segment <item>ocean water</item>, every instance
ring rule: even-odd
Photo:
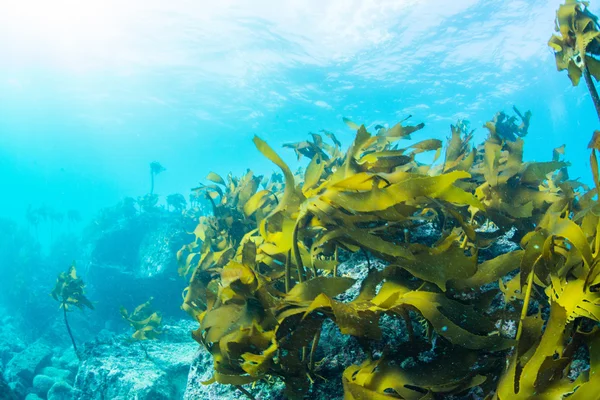
[[[267,176],[279,169],[255,148],[254,136],[264,139],[294,171],[309,164],[281,145],[301,141],[324,129],[334,133],[344,150],[354,142],[356,131],[343,122],[346,118],[376,134],[379,125],[388,129],[401,121],[409,125],[425,124],[401,148],[425,139],[447,140],[451,124],[467,120],[473,132],[472,146],[483,142],[489,134],[484,126],[497,112],[532,111],[531,123],[524,141],[524,162],[552,161],[553,149],[564,145],[569,177],[594,188],[587,145],[599,122],[585,81],[574,87],[564,71],[558,72],[553,51],[547,44],[554,28],[558,0],[430,0],[316,1],[230,0],[218,2],[184,0],[80,1],[3,0],[0,13],[0,322],[0,367],[16,398],[47,398],[108,399],[221,398],[240,396],[240,391],[192,392],[188,387],[211,377],[210,358],[200,363],[190,333],[199,324],[179,307],[190,276],[178,277],[177,251],[191,240],[199,217],[213,215],[208,199],[190,205],[192,189],[208,183],[207,174],[242,176],[248,169]],[[74,262],[94,308],[68,314],[81,359],[74,358],[61,310],[50,295],[58,276]],[[130,311],[152,297],[154,309],[162,315],[163,335],[138,354],[139,343],[124,340],[135,331],[119,312],[121,305]],[[305,398],[341,398],[343,369],[364,359],[357,356],[339,362],[338,378]],[[262,379],[259,384],[244,386],[258,398],[285,398],[281,384]],[[128,370],[135,370],[136,358],[150,363],[144,376],[160,376],[166,383],[154,379],[118,386]],[[137,203],[128,217],[123,198],[140,199],[151,191],[159,197],[153,215]],[[167,204],[167,195],[181,193],[188,204],[181,210]],[[92,380],[111,370],[120,377],[114,382]],[[153,176],[149,164],[158,162],[165,170]],[[107,363],[108,356],[130,360],[130,364]],[[551,281],[540,278],[538,292],[542,294]],[[51,375],[50,368],[65,372],[66,379]],[[326,331],[323,340],[338,340],[335,333]],[[186,356],[174,362],[177,345]],[[53,378],[46,389],[38,375]],[[431,162],[432,154],[418,155],[422,162]],[[588,10],[598,12],[598,2],[592,1]],[[348,270],[346,275],[357,279],[356,268]],[[438,398],[452,398],[434,391]]]

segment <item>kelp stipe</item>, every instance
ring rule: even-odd
[[[85,285],[82,279],[77,277],[75,265],[74,262],[70,267],[67,272],[63,272],[59,274],[54,288],[51,294],[54,299],[60,303],[60,307],[63,311],[65,324],[75,352],[78,358],[81,359],[70,327],[68,322],[67,313],[70,310],[71,306],[75,306],[82,310],[86,307],[93,310],[94,308],[93,304],[86,298],[84,289]]]

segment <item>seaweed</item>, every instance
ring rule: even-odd
[[[174,212],[176,212],[180,213],[184,211],[186,207],[187,203],[184,196],[182,194],[176,193],[174,194],[168,195],[166,199],[167,205],[168,208],[172,208]]]
[[[488,124],[491,134],[480,154],[468,144],[472,135],[454,128],[443,169],[418,162],[417,155],[426,151],[441,153],[442,142],[428,139],[403,148],[398,141],[422,129],[424,125],[383,127],[373,136],[362,125],[347,152],[343,154],[333,133],[328,135],[332,145],[314,133],[310,141],[285,145],[310,160],[304,174],[294,174],[276,152],[258,137],[253,140],[259,151],[282,170],[285,186],[268,185],[265,191],[249,190],[249,199],[241,204],[233,199],[250,180],[250,171],[243,179],[228,178],[229,184],[212,172],[208,179],[216,184],[199,186],[213,201],[213,216],[201,218],[195,233],[197,239],[179,252],[181,275],[192,273],[183,306],[201,325],[192,335],[213,354],[215,371],[211,382],[240,385],[276,375],[286,383],[288,398],[303,398],[317,378],[314,357],[324,319],[332,319],[343,333],[375,341],[382,337],[377,321],[386,313],[409,321],[414,312],[454,351],[502,352],[513,345],[512,341],[495,334],[494,322],[471,305],[455,300],[451,292],[473,290],[497,280],[514,268],[523,251],[478,264],[477,248],[497,238],[476,230],[486,222],[506,226],[527,220],[520,229],[536,225],[550,207],[563,197],[542,194],[549,175],[566,164],[522,163],[522,138],[513,142],[494,134],[496,124],[506,120],[497,118]],[[366,251],[389,263],[383,271],[370,271],[357,298],[349,303],[335,299],[355,282],[337,274],[339,251]],[[432,247],[406,241],[406,234],[420,225],[430,212],[449,221],[440,240]],[[497,193],[509,189],[532,192],[530,201],[536,201],[536,213],[513,215],[513,209],[499,203]],[[234,229],[235,219],[243,228]]]
[[[94,309],[92,302],[85,296],[85,285],[82,279],[77,276],[74,262],[69,268],[67,272],[62,272],[58,275],[56,283],[51,295],[55,300],[59,302],[63,312],[65,324],[75,352],[78,358],[80,357],[67,317],[67,313],[74,306],[82,310],[85,308]]]
[[[192,336],[213,355],[213,377],[207,383],[233,384],[251,396],[241,385],[275,377],[285,382],[287,398],[307,398],[318,381],[326,360],[316,361],[323,322],[331,320],[342,334],[358,338],[367,357],[361,364],[348,366],[341,376],[346,399],[420,399],[457,395],[478,386],[487,398],[506,399],[545,398],[592,398],[596,396],[600,313],[600,233],[600,213],[596,197],[600,186],[596,151],[600,149],[600,132],[595,133],[590,144],[594,189],[568,177],[564,146],[555,148],[549,162],[525,162],[522,155],[532,115],[513,107],[513,114],[499,112],[484,126],[489,133],[483,144],[473,145],[473,131],[465,120],[453,125],[447,143],[432,138],[405,145],[402,141],[420,134],[425,124],[408,125],[403,121],[389,128],[377,124],[374,133],[344,117],[343,122],[357,133],[346,151],[332,132],[313,133],[308,140],[283,145],[308,162],[305,170],[294,173],[276,151],[258,136],[253,139],[256,148],[282,172],[268,180],[248,172],[241,178],[210,173],[205,184],[193,189],[212,202],[212,215],[200,217],[194,235],[196,239],[178,252],[180,275],[191,276],[182,307],[200,324]],[[567,69],[575,85],[578,72],[596,74],[595,54],[599,53],[596,18],[587,10],[587,2],[567,1],[557,12],[557,34],[550,41],[559,69]],[[380,353],[375,345],[385,339],[379,324],[383,316],[404,320],[410,339]],[[345,296],[356,281],[339,273],[340,254],[362,252],[368,261],[353,268],[367,268],[357,296]],[[569,378],[577,348],[586,347],[590,355],[590,371]],[[484,251],[510,232],[521,248],[491,256]],[[435,226],[440,236],[430,243],[410,240],[426,223]],[[414,352],[427,342],[432,359]],[[433,162],[421,163],[420,154],[430,151]],[[383,261],[383,267],[373,268],[371,256]]]
[[[589,2],[576,0],[566,0],[564,4],[559,7],[556,14],[555,29],[557,33],[550,38],[548,45],[554,50],[556,65],[559,71],[566,70],[573,86],[577,86],[583,75],[592,98],[599,118],[600,118],[600,98],[593,82],[592,75],[597,81],[600,77],[600,62],[594,56],[600,55],[600,32],[597,17],[588,10]]]
[[[121,316],[136,330],[132,335],[132,339],[141,340],[157,339],[162,332],[160,328],[162,317],[158,312],[152,310],[151,305],[153,298],[151,297],[148,301],[136,307],[131,314],[121,305],[120,310]]]

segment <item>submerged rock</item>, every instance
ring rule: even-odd
[[[6,367],[5,374],[6,379],[9,384],[18,395],[24,397],[26,393],[26,388],[31,386],[34,376],[51,362],[52,351],[51,347],[42,340],[38,340],[13,357],[8,363]]]
[[[4,379],[3,372],[1,368],[0,369],[0,399],[9,400],[17,400],[18,398],[9,385]]]
[[[52,366],[46,367],[42,370],[42,374],[47,376],[51,378],[56,381],[65,381],[73,383],[73,373],[68,370],[62,369]]]
[[[75,400],[115,399],[124,400],[134,398],[138,400],[147,400],[178,399],[183,397],[189,369],[198,346],[190,337],[191,321],[182,321],[177,324],[164,326],[165,332],[159,340],[139,342],[122,335],[109,338],[105,336],[102,341],[85,347],[84,360],[75,379]]]
[[[47,400],[72,400],[74,395],[74,390],[72,386],[65,382],[56,382],[50,389],[47,395]]]
[[[119,306],[130,309],[148,300],[151,295],[154,299],[153,304],[166,315],[176,315],[181,312],[178,302],[173,302],[173,298],[180,298],[184,285],[178,274],[176,253],[187,240],[182,216],[157,209],[152,212],[145,212],[122,218],[109,218],[101,230],[94,231],[87,239],[87,270],[85,274],[90,291],[90,298],[110,298],[111,302],[97,303],[95,312],[96,318],[103,321],[120,320]]]
[[[36,394],[42,397],[46,397],[47,394],[51,387],[56,383],[54,379],[48,376],[44,375],[36,375],[33,380],[33,389]]]
[[[3,309],[0,312],[1,319],[0,320],[0,336],[3,340],[0,340],[0,365],[5,365],[16,354],[21,352],[25,349],[26,345],[21,336],[23,336],[17,327],[17,323],[12,316],[6,315],[7,311]]]

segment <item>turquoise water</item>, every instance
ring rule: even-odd
[[[212,170],[221,174],[273,170],[250,141],[256,133],[276,148],[285,142],[305,140],[308,132],[329,129],[348,145],[354,134],[342,123],[342,116],[369,125],[395,123],[412,114],[411,121],[427,124],[417,139],[448,137],[450,124],[465,117],[476,130],[475,142],[480,142],[486,135],[481,126],[500,110],[510,111],[513,104],[534,114],[525,149],[526,159],[548,160],[554,147],[567,144],[567,157],[573,164],[570,175],[590,182],[586,144],[597,123],[585,85],[573,88],[565,73],[557,73],[552,53],[547,46],[558,1],[391,1],[353,2],[291,1],[280,4],[270,1],[228,1],[218,5],[195,1],[57,1],[46,4],[13,0],[0,15],[0,174],[1,183],[0,216],[22,219],[29,204],[35,207],[45,205],[60,210],[77,209],[86,219],[125,196],[137,196],[149,190],[148,164],[157,159],[167,170],[157,178],[156,190],[161,196],[176,192],[186,194]],[[285,159],[293,164],[293,151],[281,151]]]

